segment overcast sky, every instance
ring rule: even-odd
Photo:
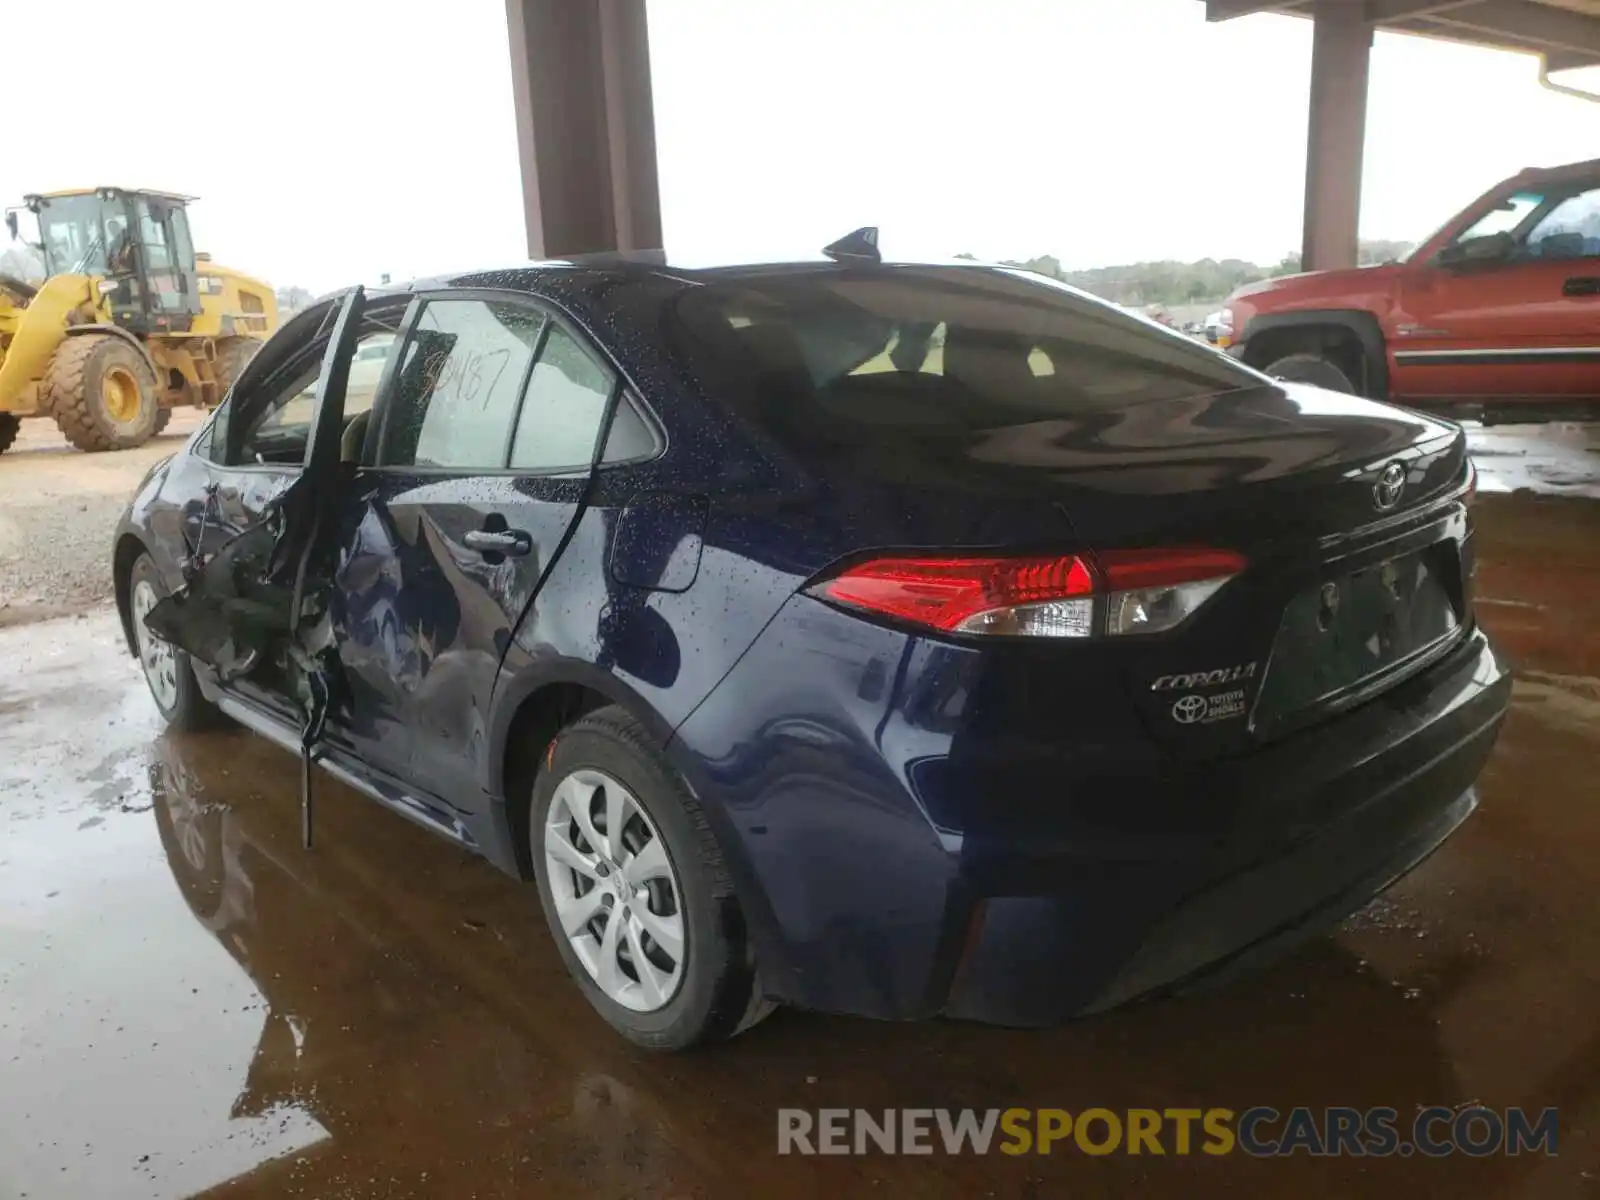
[[[891,256],[1057,257],[1074,268],[1156,258],[1241,257],[1268,263],[1299,247],[1311,23],[1272,15],[1207,26],[1197,0],[650,0],[650,21],[666,241],[695,257],[809,252],[858,224],[879,224]],[[27,191],[110,183],[181,190],[202,197],[192,214],[198,243],[221,263],[314,289],[525,258],[503,0],[278,0],[266,7],[203,0],[80,0],[69,7],[9,0],[0,16],[0,56],[13,109],[0,159],[0,197],[13,204]],[[1362,219],[1363,236],[1419,239],[1487,186],[1519,168],[1600,156],[1600,106],[1541,90],[1533,58],[1383,34],[1374,47]]]

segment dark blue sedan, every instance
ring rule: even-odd
[[[1458,427],[1403,409],[1270,379],[1210,348],[1064,286],[1001,267],[883,263],[861,244],[815,262],[683,269],[656,255],[548,263],[332,297],[293,317],[250,363],[210,421],[141,484],[115,537],[115,582],[128,640],[168,721],[188,729],[231,718],[301,756],[306,843],[312,836],[313,765],[538,888],[544,915],[573,977],[602,1017],[640,1045],[673,1049],[735,1033],[779,1003],[893,1019],[951,1015],[1029,1026],[1181,989],[1256,960],[1347,915],[1429,854],[1466,818],[1508,702],[1509,676],[1473,618],[1472,468]]]

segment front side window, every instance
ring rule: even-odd
[[[93,194],[44,200],[37,216],[48,274],[83,274],[102,275],[107,272],[108,243],[105,222],[106,204]],[[112,233],[122,231],[119,225]]]
[[[1533,213],[1545,203],[1544,193],[1525,191],[1513,194],[1470,225],[1451,241],[1455,244],[1498,234],[1514,234]]]
[[[393,334],[386,332],[369,333],[359,341],[354,352],[349,372],[344,410],[346,418],[371,410],[379,384],[396,340]]]
[[[428,300],[412,332],[385,427],[379,461],[384,466],[446,467],[464,469],[499,469],[505,465],[517,406],[545,321],[541,312],[523,305],[473,299]]]
[[[235,443],[229,465],[269,464],[298,465],[303,462],[317,403],[317,389],[321,365],[320,342],[298,358],[299,368],[277,383],[269,383],[270,395],[259,403],[252,396],[244,428],[226,439]],[[346,424],[371,408],[384,358],[394,345],[393,332],[379,328],[363,334],[356,346],[346,393],[344,416]],[[214,422],[215,429],[226,429],[237,399],[232,394]],[[209,457],[218,458],[223,445],[213,432]]]
[[[169,209],[169,218],[173,236],[173,251],[176,263],[183,269],[192,269],[195,262],[194,251],[185,209],[179,205]]]
[[[144,249],[148,266],[151,270],[163,270],[172,267],[172,258],[162,220],[163,212],[161,208],[153,208],[149,200],[140,197],[136,203],[139,226],[139,239]]]

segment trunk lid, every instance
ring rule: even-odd
[[[861,440],[829,459],[828,475],[841,511],[852,513],[852,533],[876,546],[1105,551],[1200,546],[1241,552],[1250,564],[1186,623],[1168,634],[1120,639],[1128,695],[1154,737],[1186,757],[1232,754],[1334,714],[1398,681],[1444,647],[1467,622],[1465,508],[1452,500],[1467,478],[1466,438],[1460,427],[1403,409],[1298,385],[1264,386],[1216,395],[1150,402],[1078,418],[1042,421],[955,438]]]
[[[1069,512],[1076,532],[1099,549],[1223,541],[1236,550],[1287,536],[1304,539],[1343,534],[1416,510],[1458,484],[1465,467],[1465,435],[1458,427],[1418,413],[1302,385],[1280,384],[1150,403],[1012,429],[971,451],[972,456],[1030,476]],[[1374,491],[1382,472],[1393,463],[1402,463],[1406,479],[1393,505],[1378,508]]]
[[[1154,736],[1187,757],[1231,754],[1340,713],[1394,685],[1445,651],[1470,620],[1466,582],[1470,568],[1465,506],[1453,501],[1468,477],[1465,435],[1458,427],[1394,407],[1288,385],[1159,405],[1165,412],[1134,412],[1074,448],[1080,461],[1053,474],[1076,534],[1093,550],[1196,544],[1240,551],[1250,564],[1187,623],[1167,635],[1127,640],[1126,676],[1131,698]]]
[[[1378,679],[1391,679],[1467,620],[1463,597],[1464,509],[1448,501],[1467,473],[1464,435],[1458,427],[1411,411],[1302,385],[1279,383],[1181,335],[1037,276],[1005,270],[845,263],[711,273],[673,300],[664,328],[690,376],[767,447],[778,482],[767,491],[807,535],[783,540],[813,555],[805,569],[817,572],[849,554],[920,551],[1076,554],[1202,547],[1241,553],[1250,565],[1179,627],[1165,634],[1115,639],[1135,704],[1160,740],[1195,753],[1226,753],[1332,711]]]

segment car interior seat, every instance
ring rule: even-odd
[[[340,457],[342,462],[359,464],[361,460],[371,413],[370,408],[354,416],[346,425],[342,435],[340,447]]]

